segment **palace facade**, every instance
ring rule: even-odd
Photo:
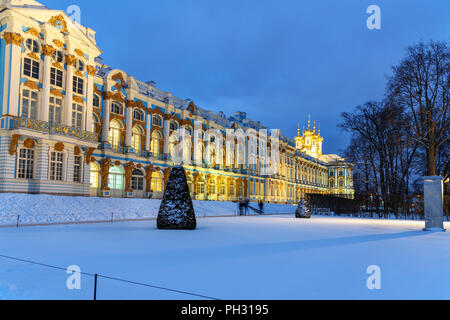
[[[100,57],[102,51],[97,47],[95,31],[74,22],[63,11],[51,10],[33,0],[0,1],[0,192],[84,196],[161,198],[171,169],[174,165],[171,155],[175,144],[172,133],[183,127],[190,137],[190,147],[196,142],[194,124],[201,123],[201,151],[207,159],[204,142],[206,133],[212,128],[224,135],[227,129],[241,129],[259,135],[260,129],[268,129],[260,123],[247,118],[246,112],[236,112],[232,117],[202,109],[189,100],[180,99],[171,93],[158,89],[154,82],[141,82],[125,72],[105,65]],[[308,193],[333,194],[353,198],[352,165],[336,155],[322,155],[323,138],[310,121],[308,127],[293,140],[281,135],[279,145],[280,157],[276,174],[268,175],[261,168],[265,155],[256,147],[254,152],[255,161],[249,165],[207,162],[184,165],[193,199],[202,200],[234,201],[241,199],[281,203],[296,203]],[[224,141],[223,150],[208,150],[215,155],[226,158]],[[246,149],[250,140],[245,138]],[[267,137],[270,146],[272,137]]]

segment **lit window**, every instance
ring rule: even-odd
[[[134,170],[132,176],[132,189],[136,191],[143,191],[144,189],[144,174],[139,170]]]
[[[23,72],[24,76],[26,76],[39,80],[40,63],[37,61],[27,58],[25,58],[24,61]]]
[[[216,188],[215,181],[211,181],[208,188],[208,193],[211,195],[215,195],[216,193]]]
[[[21,117],[37,120],[37,105],[38,93],[35,91],[33,91],[26,89],[23,90],[22,100],[21,113]]]
[[[141,138],[143,134],[143,131],[138,127],[134,127],[132,131],[132,142],[131,140],[132,147],[137,154],[140,154],[141,148]]]
[[[99,186],[99,175],[100,173],[98,165],[94,163],[91,163],[90,168],[90,182],[91,188],[93,188],[97,189]]]
[[[160,146],[161,138],[160,134],[156,131],[152,133],[151,140],[151,151],[153,155],[158,156],[160,152]]]
[[[114,149],[118,149],[120,145],[120,140],[122,127],[118,121],[112,121],[110,125],[109,140],[109,141],[111,145]]]
[[[30,149],[20,149],[18,153],[18,169],[17,178],[20,179],[26,179],[30,180],[33,179],[34,171],[34,150]]]
[[[121,168],[116,166],[117,167],[112,167],[109,172],[108,183],[109,188],[111,189],[118,190],[122,190],[123,188],[123,174]]]
[[[62,181],[63,179],[63,161],[64,157],[63,153],[59,152],[52,152],[50,156],[50,180],[55,181]]]
[[[161,173],[157,172],[154,172],[152,176],[152,190],[155,192],[162,192],[162,177]]]
[[[75,156],[74,159],[74,182],[82,183],[82,157],[80,156]]]

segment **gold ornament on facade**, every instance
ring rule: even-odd
[[[125,103],[125,100],[119,92],[114,93],[112,92],[104,92],[103,95],[104,100],[115,100],[121,103]]]
[[[110,188],[108,186],[108,182],[110,168],[113,166],[111,159],[112,158],[107,158],[103,160],[102,160],[100,164],[101,187],[101,190],[104,191],[110,190]]]
[[[44,55],[46,56],[50,56],[50,57],[55,53],[56,49],[49,45],[42,45],[42,50]]]
[[[79,70],[78,69],[75,73],[75,75],[81,78],[85,77],[84,76],[83,72]]]
[[[62,70],[64,69],[62,65],[60,63],[56,62],[55,62],[51,64],[53,65],[52,66],[58,69]]]
[[[74,51],[76,55],[82,58],[85,58],[84,52],[83,51],[79,49],[75,49]]]
[[[89,148],[86,152],[86,164],[89,164],[89,160],[90,161],[94,162],[95,160],[94,161],[90,160],[92,159],[92,155],[96,149],[94,148]]]
[[[164,171],[164,188],[168,187],[167,186],[167,183],[170,176],[171,170],[173,169],[169,168],[166,168]]]
[[[125,165],[125,191],[128,192],[132,192],[133,190],[131,187],[131,180],[133,172],[134,168],[135,170],[135,166],[134,162],[130,162]]]
[[[55,27],[61,27],[61,32],[64,33],[68,33],[67,22],[66,24],[65,18],[63,14],[59,14],[59,15],[52,17],[49,21],[50,24]]]
[[[79,156],[81,153],[81,148],[77,146],[75,146],[74,150],[74,154],[75,156]]]
[[[24,147],[29,149],[33,149],[35,147],[35,143],[34,139],[29,138],[25,140],[24,143]]]
[[[30,29],[25,32],[26,33],[28,33],[36,37],[41,38],[40,32],[35,28],[31,27],[32,28],[28,28]]]
[[[77,61],[76,57],[75,57],[72,55],[66,55],[65,58],[66,63],[68,66],[72,66],[75,65],[76,61]]]
[[[14,156],[16,152],[16,147],[20,138],[21,138],[21,135],[16,135],[18,134],[14,135],[13,135],[10,142],[9,152],[10,156]]]
[[[6,45],[12,44],[17,46],[21,46],[24,40],[24,38],[20,35],[21,34],[8,32],[4,34],[4,38],[6,43]]]
[[[126,107],[129,108],[134,108],[136,103],[135,102],[134,100],[126,100]]]
[[[56,46],[59,48],[63,48],[64,47],[64,43],[61,41],[57,39],[56,39],[54,40],[53,41],[53,42],[55,45]]]
[[[118,73],[112,76],[112,79],[117,82],[115,86],[117,89],[119,91],[127,86],[123,76],[122,73],[118,72]]]
[[[84,102],[83,98],[79,96],[74,95],[73,97],[73,101],[78,103],[83,104]]]
[[[88,75],[93,76],[97,74],[97,69],[93,66],[88,65],[87,67],[88,73]]]
[[[50,90],[50,94],[55,96],[63,98],[61,97],[63,97],[63,93],[59,90],[53,88],[53,89]]]
[[[29,52],[28,54],[27,52],[27,57],[28,57],[37,61],[41,60],[40,59],[37,55],[37,54],[33,52]]]
[[[55,144],[54,149],[55,151],[60,152],[64,151],[65,147],[63,143],[59,142]]]
[[[35,82],[28,80],[24,83],[24,87],[25,86],[29,88],[34,90],[38,90],[40,89],[38,84]]]
[[[121,164],[121,162],[117,160],[117,162],[116,160],[114,164],[116,165],[114,166],[120,166]]]
[[[101,97],[103,96],[102,92],[98,89],[97,85],[94,84],[94,90],[93,88],[94,93],[100,96]]]

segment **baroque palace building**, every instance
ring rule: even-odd
[[[115,197],[144,197],[161,198],[173,163],[170,156],[174,143],[171,139],[171,133],[182,127],[192,136],[195,123],[200,123],[203,132],[213,128],[223,133],[229,128],[258,131],[267,128],[247,118],[245,112],[238,112],[228,118],[222,111],[217,114],[198,107],[191,101],[182,99],[156,88],[154,82],[141,82],[125,72],[104,65],[100,57],[102,51],[96,46],[96,31],[73,22],[63,11],[51,10],[34,0],[8,0],[0,3],[0,192]],[[308,193],[353,197],[352,165],[336,155],[323,155],[320,131],[309,122],[307,128],[292,140],[281,135],[279,145],[280,156],[279,171],[274,175],[264,175],[259,157],[254,165],[199,164],[185,165],[188,182],[193,198],[199,200],[235,201],[241,199],[280,203],[296,203]]]

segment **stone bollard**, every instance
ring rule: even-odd
[[[443,182],[442,177],[438,176],[429,176],[424,178],[424,199],[425,215],[426,225],[424,231],[445,231],[444,227],[443,192]]]

